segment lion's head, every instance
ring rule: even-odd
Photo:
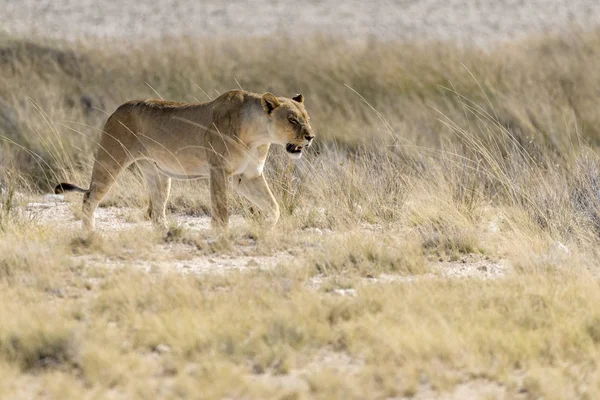
[[[299,159],[302,155],[302,151],[306,148],[310,146],[315,136],[309,122],[310,119],[304,107],[304,98],[302,94],[296,95],[290,99],[282,97],[277,98],[272,93],[265,93],[261,99],[262,106],[269,119],[268,127],[270,135],[276,139],[278,143],[285,147],[287,154],[293,159]]]

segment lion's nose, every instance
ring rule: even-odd
[[[314,139],[314,136],[310,135],[305,135],[304,138],[308,141],[310,142],[311,141]]]

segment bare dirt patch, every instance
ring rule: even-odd
[[[252,252],[245,246],[241,246],[232,254],[201,254],[192,243],[165,242],[157,245],[149,256],[137,259],[135,257],[126,259],[110,257],[100,254],[87,254],[74,256],[76,260],[83,262],[92,266],[99,265],[116,268],[126,266],[132,266],[151,273],[163,273],[176,271],[183,273],[224,273],[231,270],[267,269],[275,267],[278,263],[291,260],[292,256],[288,253],[278,252],[271,256],[243,254]],[[41,224],[59,227],[66,232],[81,232],[81,221],[75,216],[80,204],[66,202],[63,195],[47,195],[27,204],[21,211],[26,218]],[[101,235],[138,228],[152,228],[151,221],[137,220],[142,211],[137,209],[120,207],[99,207],[96,212],[97,230]],[[192,216],[179,214],[172,216],[173,224],[190,232],[208,231],[210,227],[210,216]],[[230,223],[234,227],[244,224],[241,216],[233,216]]]
[[[271,269],[282,263],[288,264],[293,262],[296,254],[302,254],[307,250],[299,246],[265,255],[254,252],[251,244],[237,244],[232,252],[208,254],[199,250],[195,243],[166,241],[155,246],[149,253],[142,256],[112,257],[105,254],[78,254],[73,256],[77,260],[92,266],[102,265],[113,268],[132,266],[150,273],[166,273],[175,271],[183,273],[214,273],[221,274],[230,271],[243,271],[257,269]],[[468,254],[455,261],[430,261],[431,273],[413,276],[403,276],[385,273],[377,276],[365,277],[364,283],[412,282],[416,279],[465,278],[494,279],[501,278],[511,269],[507,263],[494,260],[479,254]],[[81,222],[76,216],[79,206],[79,202],[72,203],[66,200],[63,195],[47,195],[26,203],[21,209],[21,215],[30,221],[46,226],[58,227],[64,232],[76,234],[81,231]],[[142,210],[126,207],[99,207],[96,212],[96,229],[101,236],[131,230],[133,234],[137,234],[136,229],[152,229],[152,223],[141,218]],[[210,217],[176,214],[171,216],[174,225],[193,233],[207,233],[210,228]],[[311,228],[297,231],[296,235],[315,235],[322,237],[334,235],[334,231]],[[309,285],[319,289],[330,278],[317,275],[310,280]],[[231,225],[234,229],[243,225],[245,221],[242,216],[234,215],[231,219]],[[344,295],[354,295],[353,289],[336,289],[333,293]],[[363,227],[359,231],[377,232],[381,231],[381,226]],[[218,239],[209,237],[201,240],[213,241]]]

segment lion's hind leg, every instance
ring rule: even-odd
[[[88,231],[94,230],[94,213],[99,204],[114,184],[117,178],[121,172],[135,161],[135,158],[131,151],[133,144],[137,139],[131,134],[129,129],[122,125],[116,116],[119,111],[118,109],[108,120],[105,126],[100,142],[99,147],[94,164],[89,190],[84,194],[82,212],[83,210],[83,227]]]
[[[94,230],[95,222],[94,213],[99,204],[114,184],[118,175],[128,166],[133,162],[129,158],[119,159],[113,158],[108,163],[99,156],[94,165],[90,187],[90,189],[84,194],[82,212],[83,210],[83,225],[85,230],[90,231]]]

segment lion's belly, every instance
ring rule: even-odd
[[[155,161],[156,166],[161,173],[171,178],[179,180],[192,180],[201,178],[209,175],[209,168],[208,163],[202,163],[198,165],[191,167],[186,167],[182,165],[176,165],[164,163],[159,163]]]
[[[189,180],[198,179],[209,175],[209,167],[204,150],[198,146],[194,145],[179,147],[171,146],[167,143],[161,144],[156,144],[159,142],[154,142],[150,144],[146,143],[144,154],[145,158],[153,162],[161,173],[171,178],[179,180]]]
[[[162,154],[152,153],[146,158],[154,162],[160,172],[165,175],[174,179],[183,180],[189,180],[198,179],[210,175],[210,163],[196,154],[187,154],[180,151],[171,153],[167,155]],[[237,153],[233,151],[229,154],[229,157],[222,157],[225,162],[224,167],[228,170],[231,175],[245,174],[254,176],[262,174],[262,170],[264,165],[264,158],[257,155],[256,148],[243,153],[241,152]]]

